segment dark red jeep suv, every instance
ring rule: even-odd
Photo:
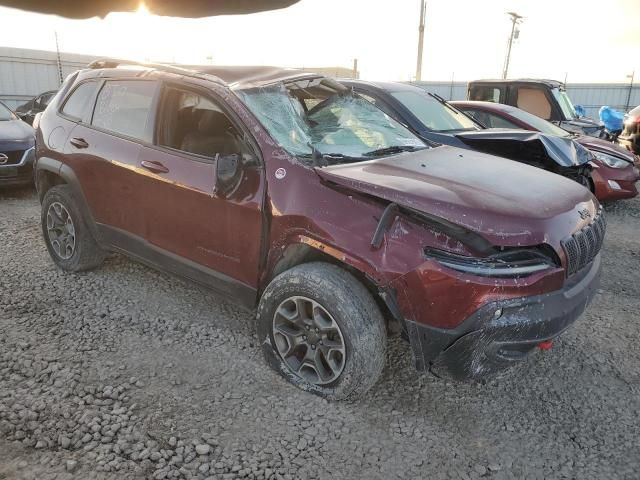
[[[605,224],[602,209],[589,191],[569,179],[501,158],[446,146],[429,148],[410,131],[345,86],[320,75],[270,67],[175,67],[101,60],[69,77],[40,119],[37,131],[36,185],[42,204],[42,229],[51,258],[63,270],[76,271],[99,266],[108,250],[122,252],[144,263],[188,277],[257,310],[257,331],[267,360],[277,372],[301,388],[332,399],[356,398],[374,385],[384,366],[387,333],[404,331],[409,340],[417,369],[471,379],[507,367],[567,329],[583,312],[597,286]]]

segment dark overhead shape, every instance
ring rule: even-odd
[[[151,12],[157,15],[194,18],[223,15],[245,14],[284,8],[296,3],[300,0],[183,0],[179,1],[169,0],[149,0],[144,3]],[[80,0],[55,1],[45,0],[0,0],[0,6],[4,6],[41,13],[58,15],[69,18],[82,19],[97,16],[103,17],[112,12],[132,12],[137,10],[141,2],[137,0],[96,0],[92,1]]]

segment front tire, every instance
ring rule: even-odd
[[[96,242],[89,229],[71,189],[68,185],[57,185],[48,190],[43,199],[42,205],[41,222],[45,243],[52,259],[57,266],[66,271],[77,272],[91,269],[100,265],[105,257],[105,252]]]
[[[317,262],[299,265],[277,276],[267,287],[261,298],[257,313],[258,333],[265,357],[270,366],[292,383],[302,389],[332,400],[354,399],[360,397],[374,385],[382,373],[385,359],[386,333],[383,317],[370,292],[351,274],[335,265]]]

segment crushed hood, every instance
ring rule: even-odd
[[[481,131],[460,133],[455,136],[464,143],[475,150],[533,164],[547,164],[553,162],[561,167],[575,167],[590,162],[594,158],[589,151],[568,137],[562,137],[535,132],[519,130],[501,129],[487,129]]]
[[[495,246],[535,245],[544,243],[559,246],[560,240],[574,232],[583,222],[577,210],[588,209],[593,219],[598,205],[589,191],[577,183],[559,175],[498,157],[452,147],[442,146],[363,162],[316,168],[316,172],[322,179],[338,186],[369,195],[438,217],[466,228],[481,235]]]

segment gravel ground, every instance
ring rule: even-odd
[[[291,387],[265,365],[254,333],[253,315],[193,284],[149,269],[120,256],[111,256],[100,270],[82,274],[65,274],[55,268],[48,256],[39,230],[39,205],[32,190],[12,190],[0,195],[0,479],[252,478],[257,479],[529,478],[636,479],[640,477],[640,339],[637,313],[640,308],[640,199],[608,206],[609,229],[605,248],[603,286],[587,313],[546,352],[538,352],[522,366],[482,383],[453,383],[417,373],[411,369],[408,345],[398,338],[391,341],[384,377],[359,403],[331,403]]]

